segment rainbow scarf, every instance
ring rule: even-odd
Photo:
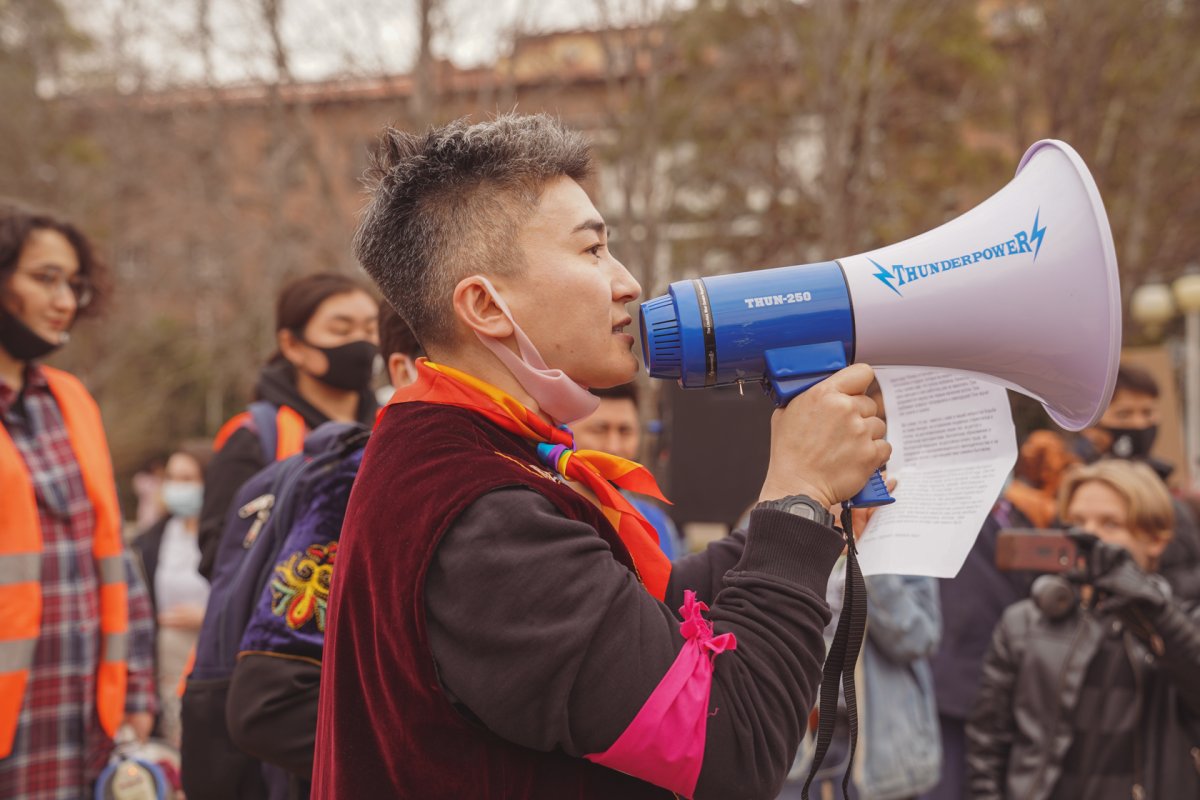
[[[540,460],[564,478],[581,483],[593,492],[605,517],[613,527],[632,558],[635,573],[648,592],[661,601],[665,595],[672,565],[660,548],[658,533],[618,490],[625,489],[666,501],[650,471],[635,462],[606,453],[592,450],[574,450],[574,436],[566,427],[556,428],[529,410],[514,398],[493,386],[453,368],[419,359],[417,382],[397,391],[389,403],[422,402],[450,405],[476,412],[503,429],[535,443]]]

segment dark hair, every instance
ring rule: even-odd
[[[346,275],[335,273],[314,273],[290,280],[279,293],[276,307],[275,328],[276,332],[288,330],[300,337],[321,304],[330,297],[342,294],[361,292],[370,296],[371,292],[364,284]],[[269,360],[272,364],[285,359],[277,350]]]
[[[10,276],[15,272],[21,253],[34,232],[42,230],[55,231],[67,239],[74,251],[79,262],[79,275],[91,288],[91,302],[77,308],[75,315],[76,319],[97,314],[108,294],[108,270],[106,265],[95,253],[88,238],[70,222],[49,212],[30,208],[13,201],[0,198],[0,289],[5,288]]]
[[[516,243],[520,228],[535,209],[546,183],[563,176],[582,182],[592,171],[590,148],[585,138],[545,114],[527,116],[510,113],[470,126],[464,118],[421,135],[386,127],[363,180],[371,194],[354,239],[355,256],[424,345],[448,341],[452,334],[451,294],[458,281],[474,272],[517,275],[524,266]]]
[[[1160,390],[1157,381],[1149,371],[1141,367],[1123,363],[1119,367],[1116,379],[1114,392],[1121,391],[1158,398]]]
[[[592,394],[602,399],[627,399],[632,401],[637,407],[639,395],[638,388],[636,382],[630,382],[609,388],[594,388],[588,389]]]
[[[301,334],[321,304],[332,296],[356,292],[371,293],[362,283],[348,276],[335,273],[315,273],[292,280],[283,287],[277,300],[275,331],[289,330],[297,334]]]
[[[399,353],[414,359],[424,355],[424,351],[409,326],[393,307],[385,300],[380,303],[379,337],[380,341],[380,352],[386,360],[394,353]]]

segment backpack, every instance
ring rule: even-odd
[[[301,451],[306,429],[304,421],[298,412],[286,406],[278,406],[266,401],[259,400],[251,403],[246,410],[234,416],[223,425],[214,438],[213,451],[218,452],[223,448],[231,435],[242,427],[249,428],[257,434],[262,452],[263,462],[267,464],[289,457]]]
[[[268,791],[263,764],[235,746],[226,727],[226,698],[245,629],[271,575],[289,532],[304,512],[315,487],[348,459],[359,459],[370,431],[360,424],[328,422],[306,436],[303,452],[268,465],[245,483],[239,491],[229,513],[216,558],[208,604],[197,644],[194,666],[187,680],[181,708],[183,734],[181,747],[183,788],[190,800],[236,800],[267,797]]]

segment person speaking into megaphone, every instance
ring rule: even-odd
[[[372,192],[356,237],[356,255],[429,353],[413,386],[400,390],[382,414],[368,446],[346,516],[330,598],[312,796],[435,798],[775,798],[784,780],[813,708],[825,653],[826,582],[844,543],[828,507],[855,494],[891,453],[874,402],[864,395],[874,371],[861,364],[842,369],[774,414],[767,478],[747,529],[671,565],[659,549],[656,534],[619,490],[660,496],[651,474],[633,461],[575,447],[569,425],[596,409],[588,388],[626,383],[637,370],[629,307],[642,289],[609,249],[607,225],[581,185],[593,169],[588,142],[550,117],[509,114],[474,125],[462,120],[420,135],[385,128],[368,177]],[[713,469],[744,468],[728,453],[713,453]]]

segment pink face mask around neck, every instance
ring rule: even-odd
[[[478,276],[497,305],[513,325],[514,333],[521,355],[516,354],[498,340],[475,332],[477,337],[504,365],[523,388],[534,400],[540,409],[558,423],[568,424],[589,416],[597,410],[601,401],[560,370],[549,368],[534,345],[516,322],[502,297],[486,277]]]

